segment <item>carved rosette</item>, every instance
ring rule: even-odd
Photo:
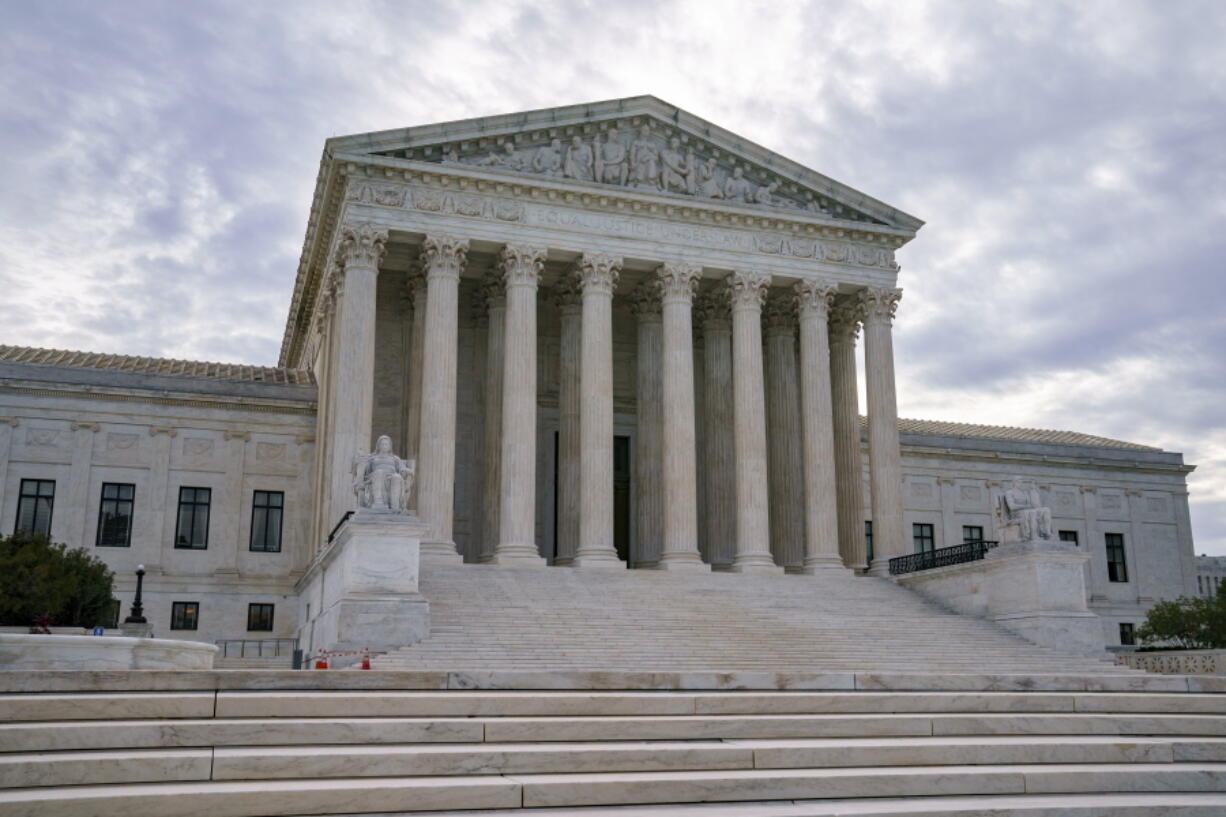
[[[674,302],[691,303],[696,292],[702,275],[702,269],[700,265],[686,262],[666,262],[657,269],[657,274],[659,281],[662,297],[665,302]]]
[[[704,331],[729,331],[731,326],[731,315],[727,295],[721,288],[699,295],[695,300],[695,326],[701,326]]]
[[[770,276],[764,273],[754,272],[738,272],[732,273],[726,277],[726,290],[731,310],[734,312],[744,310],[760,311],[765,301],[770,281]]]
[[[352,266],[358,265],[377,268],[386,251],[386,243],[388,239],[388,230],[369,223],[342,224],[339,231],[340,235],[336,259],[339,266],[346,269]]]
[[[648,278],[640,283],[631,294],[631,313],[641,322],[659,322],[662,318],[661,284],[659,280]]]
[[[602,254],[585,254],[579,258],[576,264],[576,271],[581,281],[584,294],[590,293],[603,294],[611,296],[619,280],[622,261],[620,257]]]
[[[790,334],[794,332],[796,324],[795,307],[795,299],[787,295],[777,294],[768,297],[763,310],[763,321],[767,334]]]
[[[478,289],[486,310],[490,311],[494,310],[505,309],[506,303],[506,290],[503,276],[498,271],[489,271],[483,277]]]
[[[459,278],[466,261],[469,244],[468,240],[445,234],[426,235],[422,252],[425,272],[428,278]]]
[[[859,297],[859,303],[865,324],[880,323],[891,324],[894,317],[902,294],[901,289],[868,287],[861,291]]]
[[[544,262],[547,251],[543,248],[514,245],[506,245],[500,253],[498,260],[498,269],[507,287],[518,286],[529,286],[533,288],[537,286],[544,267]]]
[[[794,284],[795,301],[799,314],[802,318],[809,316],[817,316],[824,319],[829,315],[837,290],[837,285],[823,280],[803,280]]]
[[[577,314],[581,311],[582,301],[582,286],[577,276],[571,270],[561,274],[552,289],[551,297],[562,315]]]
[[[838,302],[832,306],[829,312],[829,330],[831,343],[845,342],[854,344],[858,336],[861,319],[859,303],[854,300],[848,299]]]

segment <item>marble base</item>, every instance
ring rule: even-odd
[[[200,642],[141,637],[23,634],[0,633],[0,666],[14,670],[211,670],[218,647]]]
[[[338,531],[331,545],[317,557],[298,585],[304,616],[298,632],[299,643],[310,653],[317,654],[322,650],[352,652],[368,649],[375,653],[421,641],[429,635],[429,603],[418,592],[421,535],[426,527],[416,516],[360,513],[346,521]],[[350,656],[338,664],[354,663],[360,657]]]

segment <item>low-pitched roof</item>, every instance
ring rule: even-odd
[[[0,362],[92,369],[234,381],[312,386],[315,381],[310,371],[299,369],[134,356],[5,345],[0,345]]]
[[[925,435],[1015,441],[1035,443],[1123,449],[1155,452],[1163,449],[1124,441],[1071,431],[1051,430],[900,418],[898,424],[900,432]],[[866,424],[866,419],[861,417],[861,425]]]

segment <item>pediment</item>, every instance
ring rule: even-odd
[[[535,177],[559,182],[614,187],[646,193],[763,209],[777,213],[805,214],[821,218],[916,231],[923,223],[918,219],[655,98],[646,96],[585,105],[548,109],[329,139],[330,152],[378,156],[471,168],[518,177]]]

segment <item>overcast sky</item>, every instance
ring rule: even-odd
[[[267,364],[275,364],[323,141],[330,136],[651,93],[928,221],[918,238],[899,253],[905,296],[895,328],[900,412],[904,416],[1085,431],[1178,450],[1199,467],[1189,480],[1197,552],[1226,553],[1226,5],[1218,0],[1024,2],[880,0],[799,3],[627,0],[584,3],[454,2],[0,2],[0,343]]]

